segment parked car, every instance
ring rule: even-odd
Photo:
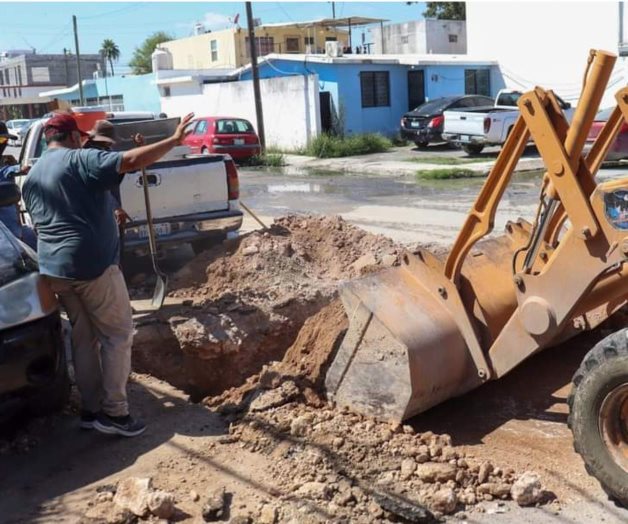
[[[239,206],[239,177],[234,161],[227,155],[190,156],[190,147],[178,146],[157,162],[147,168],[147,173],[157,244],[161,253],[188,243],[196,253],[202,251],[228,236],[236,235],[242,223],[243,214]],[[126,173],[120,187],[122,206],[132,219],[125,227],[124,246],[125,252],[138,256],[148,255],[148,233],[141,172]],[[116,113],[110,117],[119,139],[114,149],[123,151],[135,147],[131,136],[140,132],[150,144],[173,134],[179,119],[148,119],[132,122],[128,114]],[[32,125],[21,153],[20,164],[24,167],[35,164],[46,147],[43,132],[45,118]],[[30,218],[23,208],[26,223],[30,225]],[[16,179],[21,185],[28,175]]]
[[[13,413],[17,407],[26,407],[34,414],[42,414],[61,409],[69,397],[70,385],[66,361],[66,353],[58,304],[54,295],[39,274],[36,254],[12,235],[9,229],[0,222],[0,414]],[[4,181],[0,186],[0,206],[15,205],[21,198],[16,184]]]
[[[19,138],[16,140],[11,140],[8,145],[16,146],[21,145],[23,138],[25,134],[20,134],[20,132],[24,126],[30,125],[34,121],[29,119],[14,119],[6,122],[6,124],[10,134],[13,134]]]
[[[519,114],[517,102],[522,93],[515,90],[502,89],[498,93],[493,104],[488,107],[470,108],[463,111],[455,111],[451,110],[444,113],[445,121],[442,135],[445,140],[460,146],[469,154],[479,154],[485,146],[496,145],[502,145],[506,140]],[[557,97],[558,101],[569,121],[574,113],[570,104]]]
[[[400,133],[402,137],[412,141],[419,147],[425,147],[430,143],[443,142],[442,132],[444,119],[443,112],[447,110],[469,108],[492,105],[493,101],[491,98],[480,95],[464,95],[462,96],[454,96],[439,98],[425,103],[419,106],[412,111],[405,113],[401,119],[400,126]]]
[[[240,160],[248,159],[260,154],[260,141],[251,123],[245,119],[232,117],[201,117],[191,121],[189,128],[193,130],[185,139],[184,144],[189,146],[193,153],[202,154],[229,154],[232,158]]]
[[[628,125],[624,122],[616,139],[613,143],[607,154],[606,159],[608,161],[616,161],[628,158]],[[589,132],[585,146],[585,150],[589,150],[592,145],[611,115],[613,108],[608,108],[600,111],[597,114]]]

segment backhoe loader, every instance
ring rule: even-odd
[[[628,88],[621,89],[615,96],[617,105],[586,157],[582,149],[617,58],[608,52],[590,51],[581,97],[569,126],[554,92],[537,87],[519,98],[520,115],[445,260],[424,251],[403,257],[401,266],[344,285],[340,296],[349,317],[350,325],[326,376],[326,392],[335,403],[378,418],[400,422],[489,381],[499,379],[533,354],[594,328],[626,304],[628,284],[628,178],[598,183],[594,177],[628,116]],[[597,478],[608,494],[621,503],[628,504],[628,329],[624,328],[598,343],[585,357],[572,382],[569,422],[577,452],[582,456],[588,472]],[[481,240],[492,232],[497,207],[529,140],[533,140],[545,165],[537,212],[532,222],[521,219],[507,224],[505,234]]]

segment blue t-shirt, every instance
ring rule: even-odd
[[[96,278],[117,261],[119,246],[118,232],[114,217],[110,190],[120,184],[119,170],[122,160],[122,153],[88,149],[51,148],[44,152],[27,176],[23,189],[24,200],[38,235],[38,252],[40,272],[47,275],[75,280],[91,280]]]
[[[15,204],[10,206],[0,207],[0,222],[3,222],[16,238],[22,238],[22,229],[17,208]],[[14,182],[14,177],[20,170],[19,164],[14,166],[0,166],[0,182]]]

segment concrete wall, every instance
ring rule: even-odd
[[[467,2],[467,37],[469,54],[491,58],[499,61],[507,87],[527,90],[537,85],[552,89],[564,99],[573,103],[579,98],[583,75],[587,60],[589,49],[596,48],[618,53],[619,3],[609,1],[565,2]],[[616,66],[602,105],[606,107],[613,104],[613,94],[627,83],[626,58],[620,58]]]
[[[263,79],[260,83],[262,98],[266,140],[267,146],[276,146],[288,149],[293,149],[305,146],[309,140],[320,133],[319,82],[317,75],[299,76]],[[183,116],[190,112],[195,112],[197,116],[206,116],[217,115],[239,117],[249,120],[257,130],[257,124],[252,81],[243,81],[203,85],[201,94],[176,95],[184,91],[187,86],[172,86],[171,97],[161,99],[161,110],[171,116]]]
[[[180,39],[163,43],[159,46],[166,49],[172,54],[174,69],[203,69],[233,67],[240,67],[250,63],[246,41],[248,34],[247,28],[232,28]],[[325,39],[335,37],[345,47],[348,42],[348,35],[346,31],[320,28],[308,28],[293,26],[260,26],[255,29],[255,37],[272,37],[274,46],[270,52],[287,53],[287,38],[294,38],[298,39],[298,49],[294,53],[305,53],[306,49],[305,38],[312,38],[316,49],[323,53],[325,46]],[[216,41],[218,55],[216,60],[212,60],[211,53],[211,41]]]
[[[378,26],[374,26],[370,29],[373,43],[373,53],[378,54],[466,54],[466,25],[464,21],[434,20],[413,21],[387,25],[383,27],[383,43],[382,39],[382,29]],[[457,42],[449,42],[449,34],[455,35]]]

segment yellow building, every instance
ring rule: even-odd
[[[174,69],[238,68],[250,63],[248,29],[236,27],[219,31],[202,34],[163,43],[159,47],[168,51],[172,57],[172,65]],[[349,35],[347,31],[324,25],[323,21],[302,23],[258,25],[255,29],[255,37],[259,57],[272,53],[299,54],[321,54],[325,52],[325,43],[329,41],[337,41],[339,47],[343,48],[349,45]]]

